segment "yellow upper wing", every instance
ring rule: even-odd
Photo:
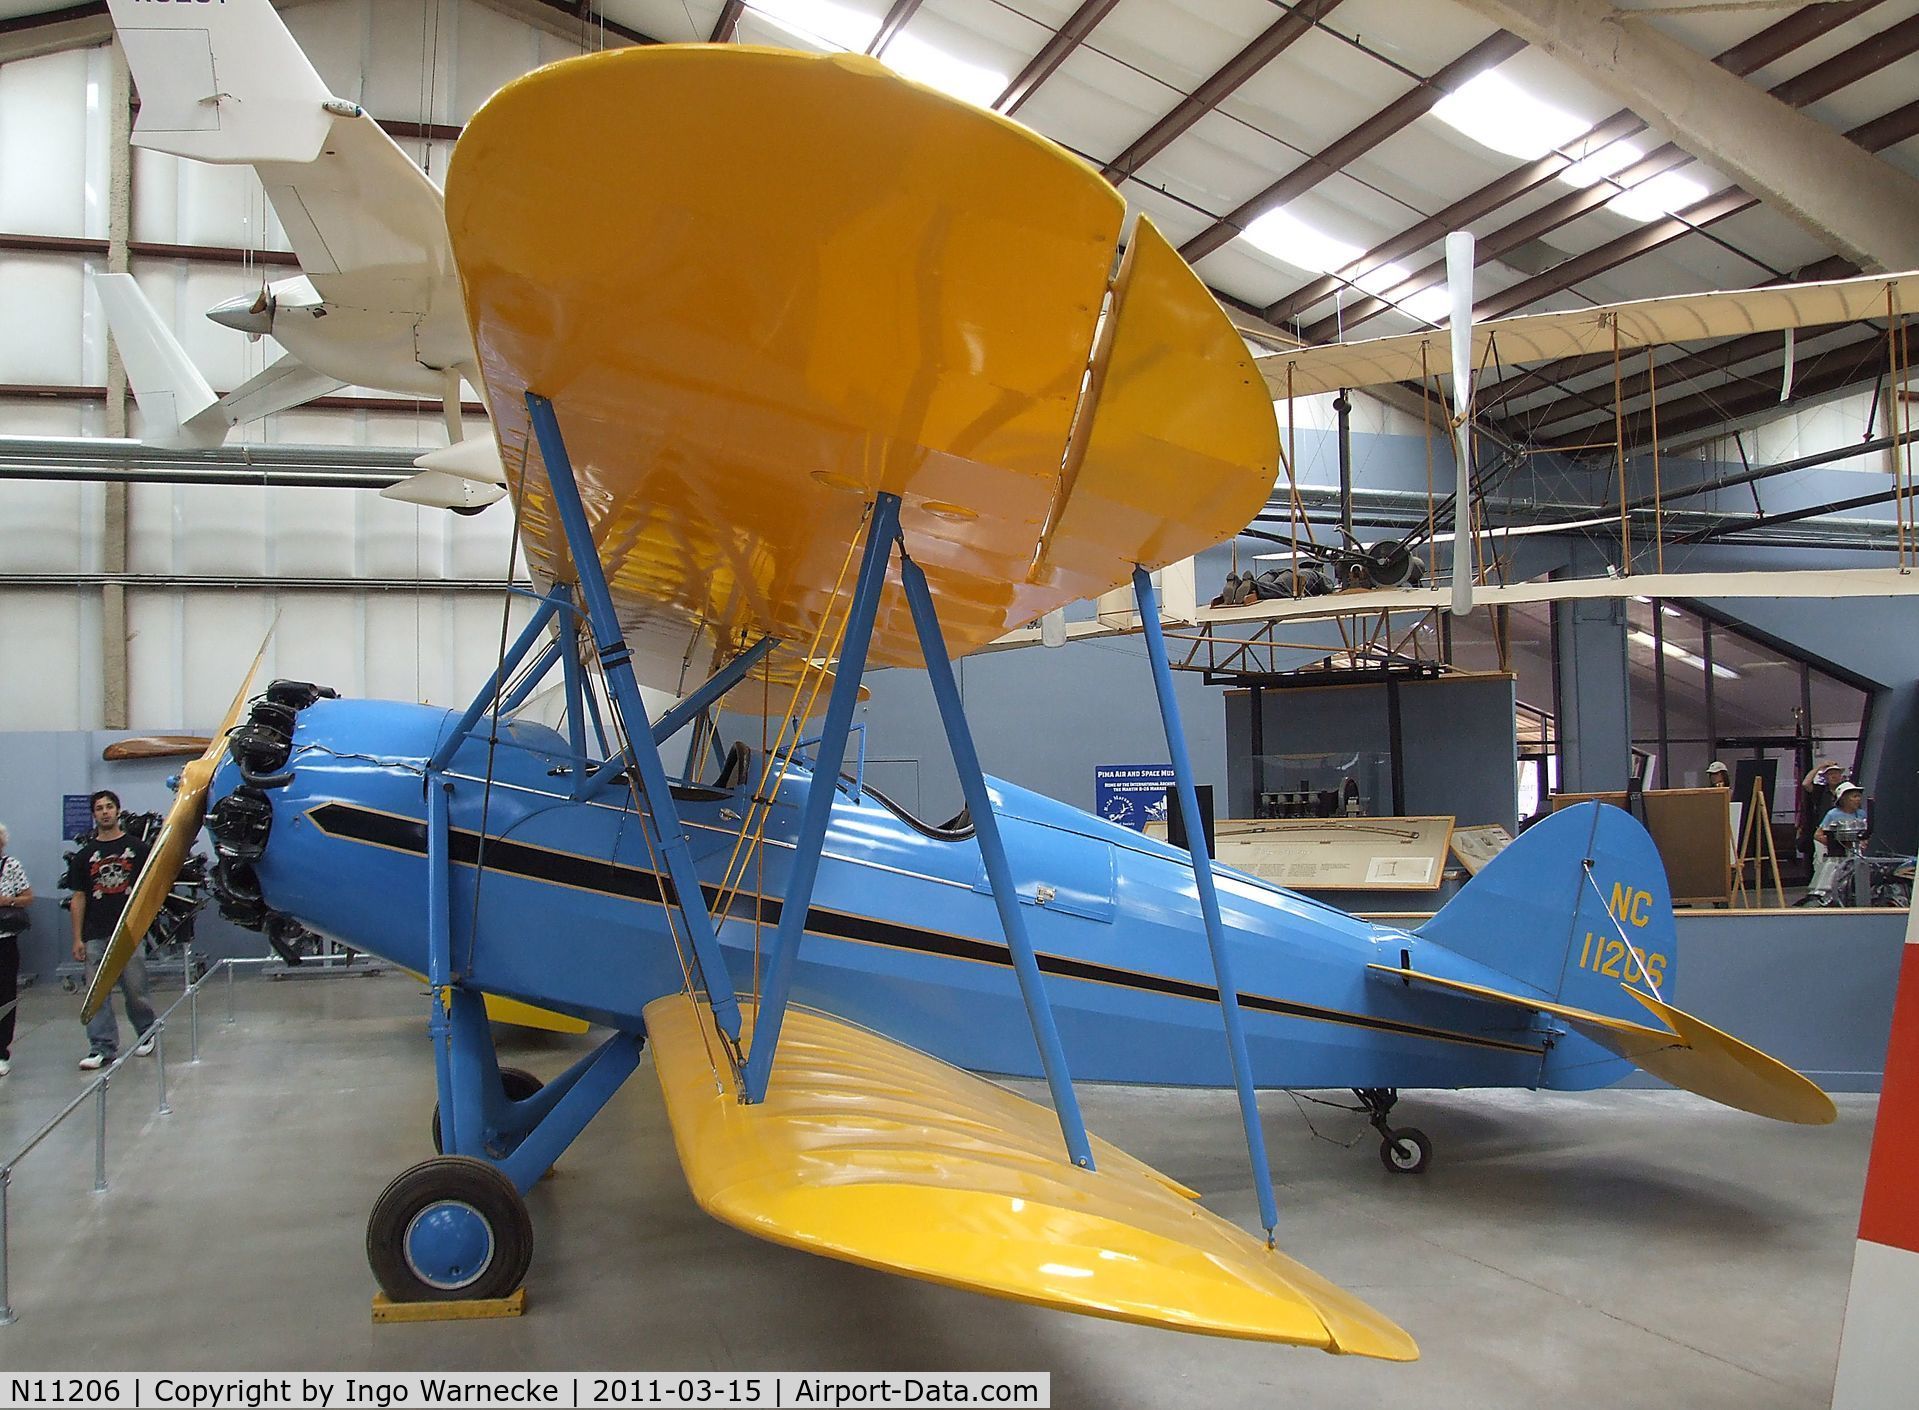
[[[1192,1332],[1305,1345],[1391,1360],[1414,1360],[1418,1350],[1404,1331],[1356,1298],[1201,1207],[1186,1190],[1102,1140],[1092,1139],[1096,1172],[1071,1166],[1053,1112],[875,1033],[813,1011],[789,1010],[764,1103],[740,1104],[729,1071],[715,1072],[701,1036],[702,1010],[681,994],[649,1004],[644,1018],[682,1165],[697,1202],[713,1216],[770,1241],[909,1276],[1034,1304]]]
[[[448,171],[447,218],[510,483],[526,446],[528,389],[554,401],[630,644],[675,658],[695,636],[724,647],[765,632],[803,649],[822,620],[865,505],[880,490],[902,496],[904,536],[940,601],[950,649],[959,655],[1053,608],[1123,583],[1136,561],[1151,567],[1198,551],[1242,528],[1268,495],[1276,463],[1276,427],[1263,382],[1217,304],[1149,223],[1141,221],[1115,280],[1124,203],[1090,167],[1025,128],[904,80],[869,59],[727,46],[662,46],[593,55],[544,68],[505,87],[469,123]],[[522,533],[536,573],[571,577],[536,448],[520,499]],[[873,663],[917,662],[912,625],[896,588],[882,602]]]

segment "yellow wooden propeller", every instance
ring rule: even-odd
[[[208,792],[229,735],[243,711],[268,646],[265,639],[220,726],[201,755],[183,767],[173,803],[151,847],[99,966],[95,970],[83,999],[82,1020],[91,1019],[102,1006],[168,896],[204,822]]]

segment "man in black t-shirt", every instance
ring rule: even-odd
[[[145,859],[146,848],[120,828],[120,800],[111,790],[102,790],[92,794],[92,811],[96,826],[93,835],[73,856],[68,875],[72,898],[73,957],[85,965],[89,984],[100,964]],[[148,998],[148,980],[142,951],[137,945],[118,981],[137,1040],[136,1054],[151,1053],[154,1041],[148,1035],[156,1017]],[[86,1027],[90,1049],[78,1065],[83,1070],[99,1069],[115,1057],[119,1042],[119,1030],[110,994]]]

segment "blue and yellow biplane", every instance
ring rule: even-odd
[[[1791,1122],[1830,1121],[1832,1102],[1803,1076],[1664,1002],[1679,958],[1660,858],[1628,814],[1589,804],[1532,828],[1418,931],[1372,924],[982,774],[950,661],[1054,608],[1133,585],[1190,837],[1203,837],[1149,572],[1233,535],[1267,499],[1276,469],[1275,418],[1261,378],[1218,305],[1161,234],[1083,163],[1031,132],[852,57],[696,46],[603,53],[541,69],[497,93],[465,130],[448,175],[447,221],[537,599],[531,620],[465,711],[358,700],[287,680],[239,698],[206,755],[186,768],[168,825],[86,1002],[97,1006],[204,821],[226,913],[265,930],[305,925],[429,975],[442,1154],[401,1174],[377,1201],[368,1228],[369,1261],[391,1299],[495,1298],[520,1286],[533,1249],[525,1196],[651,1049],[688,1184],[708,1212],[766,1239],[909,1276],[1108,1318],[1390,1359],[1417,1355],[1404,1330],[1274,1249],[1275,1207],[1256,1089],[1351,1087],[1372,1115],[1390,1169],[1423,1169],[1429,1142],[1389,1120],[1399,1088],[1595,1088],[1639,1067],[1718,1101]],[[1246,1233],[1084,1128],[1073,1081],[1232,1086],[1238,1093],[1266,1238]],[[862,671],[881,664],[927,669],[968,806],[940,823],[914,817],[843,771]],[[607,1026],[612,1036],[548,1084],[498,1064],[483,1004],[492,994]],[[770,748],[729,750],[713,778],[668,769],[661,746],[723,708],[779,722]],[[725,664],[669,708],[648,714],[641,687],[673,684],[695,641]],[[553,676],[568,702],[559,727],[532,722],[522,707]],[[1052,1111],[973,1075],[1044,1076]]]

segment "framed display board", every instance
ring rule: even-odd
[[[1663,860],[1674,901],[1692,904],[1729,901],[1732,887],[1732,856],[1731,795],[1727,789],[1714,787],[1644,791],[1646,825]],[[1589,800],[1624,808],[1628,797],[1624,792],[1554,794],[1551,800],[1553,812]]]
[[[1455,819],[1447,817],[1221,820],[1216,823],[1216,860],[1265,880],[1297,890],[1431,891],[1439,887]],[[1165,837],[1164,823],[1149,823],[1145,830],[1149,836]]]
[[[1475,875],[1494,857],[1513,841],[1511,833],[1503,826],[1493,824],[1474,827],[1454,828],[1451,839],[1451,848],[1469,875]]]

